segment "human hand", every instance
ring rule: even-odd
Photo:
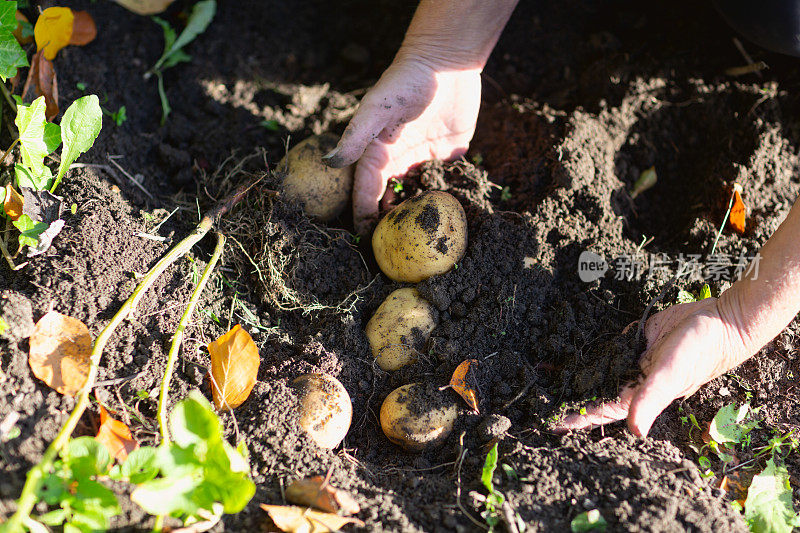
[[[618,400],[587,408],[585,414],[570,414],[553,429],[558,432],[591,428],[627,418],[630,430],[637,436],[646,436],[658,415],[675,399],[692,395],[703,385],[733,368],[749,357],[741,333],[733,321],[726,318],[727,314],[720,311],[720,300],[709,298],[700,301],[675,305],[656,314],[647,321],[645,330],[648,346],[639,363],[642,373],[641,379],[622,387]]]
[[[399,54],[372,89],[365,95],[335,149],[324,157],[328,165],[337,168],[352,164],[357,160],[353,198],[354,223],[358,233],[366,234],[377,217],[379,202],[390,179],[404,175],[413,166],[430,159],[451,159],[464,154],[473,135],[479,109],[481,89],[480,69],[453,70],[439,69],[434,63],[409,55]]]

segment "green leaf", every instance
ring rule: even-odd
[[[174,37],[175,33],[172,28],[167,29],[169,25],[159,18],[155,21],[164,28],[165,44],[165,48],[164,52],[153,68],[154,71],[176,65],[180,60],[171,59],[171,56],[179,53],[182,48],[188,44],[205,31],[215,15],[216,11],[216,0],[204,0],[195,4],[186,26],[177,39]],[[166,65],[169,60],[170,64]]]
[[[107,448],[93,437],[86,436],[70,440],[63,454],[65,462],[78,478],[87,477],[106,473],[111,463],[111,457]]]
[[[58,148],[61,143],[61,130],[59,125],[54,123],[46,122],[44,128],[44,135],[43,137],[48,155]]]
[[[169,514],[183,514],[192,515],[204,507],[198,506],[196,499],[200,494],[198,488],[202,483],[202,477],[190,474],[178,477],[161,478],[149,481],[139,486],[131,495],[132,500],[150,514],[156,515]]]
[[[27,215],[23,214],[16,221],[11,222],[20,232],[18,239],[20,248],[25,246],[36,247],[39,242],[39,236],[48,229],[49,225],[42,222],[35,222]]]
[[[692,293],[688,291],[681,289],[678,294],[677,299],[677,303],[688,303],[696,301],[696,299]]]
[[[95,529],[107,529],[109,518],[121,512],[119,504],[113,491],[95,480],[79,478],[75,493],[76,500],[75,509],[83,518],[73,517],[72,522],[84,523]]]
[[[739,444],[747,433],[748,433],[757,426],[758,422],[747,416],[751,408],[749,404],[744,404],[738,408],[734,402],[721,408],[717,413],[711,423],[709,429],[709,434],[712,439],[719,444],[729,444],[727,443]]]
[[[132,451],[122,465],[118,465],[113,468],[111,474],[112,479],[121,480],[127,480],[132,484],[141,484],[154,478],[158,472],[156,461],[157,450],[153,447],[145,446]]]
[[[64,509],[57,509],[44,514],[39,516],[37,520],[47,525],[55,526],[63,523],[67,516],[67,511]]]
[[[483,484],[490,493],[494,492],[493,485],[493,475],[497,466],[498,456],[498,444],[496,443],[488,453],[482,471],[481,479]]]
[[[589,531],[605,531],[607,527],[607,522],[597,509],[593,509],[579,514],[571,521],[570,525],[572,533],[581,533]]]
[[[4,1],[0,3],[0,29],[11,32],[15,30],[18,24],[16,19],[17,3],[16,1]]]
[[[703,285],[703,286],[698,297],[698,300],[702,300],[712,297],[710,287],[707,283]]]
[[[33,175],[39,175],[43,172],[44,164],[44,157],[49,153],[47,144],[44,139],[46,122],[45,115],[46,106],[45,97],[41,96],[35,100],[28,106],[18,106],[15,122],[19,132],[19,142],[23,166],[30,170]]]
[[[754,477],[748,491],[747,498],[745,502],[745,517],[753,533],[791,533],[797,517],[793,509],[792,492],[789,481],[789,474],[784,465],[776,466],[774,458],[767,461],[766,468],[759,474]]]
[[[52,172],[46,165],[41,174],[34,174],[28,169],[23,166],[19,163],[15,163],[15,182],[18,188],[28,187],[39,191],[46,190],[53,179]]]
[[[97,95],[90,95],[78,98],[66,111],[61,122],[61,137],[63,145],[58,173],[50,192],[53,193],[60,183],[69,166],[77,159],[79,155],[91,148],[102,127],[102,113]]]
[[[15,76],[19,67],[24,67],[28,66],[27,55],[11,32],[5,29],[0,29],[0,78],[4,82],[8,79]]]
[[[172,438],[177,445],[183,447],[199,444],[210,447],[210,443],[221,440],[221,427],[218,417],[213,411],[210,403],[198,391],[192,391],[187,398],[175,405],[170,416]]]

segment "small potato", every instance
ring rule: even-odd
[[[431,332],[436,327],[436,311],[430,303],[423,299],[415,288],[403,288],[393,291],[378,308],[366,327],[366,333],[374,356],[380,368],[386,371],[396,370],[415,361],[419,352],[423,351]]]
[[[321,158],[336,146],[338,138],[330,133],[308,138],[293,147],[277,166],[277,171],[284,174],[282,185],[286,197],[301,203],[307,215],[323,223],[332,220],[344,211],[352,191],[354,170],[352,166],[335,169],[324,164]]]
[[[352,405],[349,395],[344,387],[337,379],[325,374],[304,374],[295,379],[292,384],[297,391],[300,402],[300,426],[321,448],[335,448],[345,437],[350,427],[352,415]]]
[[[412,383],[400,387],[391,392],[382,405],[380,413],[380,422],[385,435],[393,442],[410,451],[417,452],[441,444],[451,432],[458,413],[456,404],[447,394],[436,387],[419,383]]]
[[[390,278],[397,281],[416,283],[435,275],[449,271],[464,256],[467,245],[467,223],[465,213],[460,203],[450,194],[440,191],[428,191],[404,201],[380,221],[374,232],[372,242],[374,254],[381,270]]]

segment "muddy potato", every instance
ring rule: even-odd
[[[298,394],[300,405],[300,427],[322,448],[334,448],[343,440],[349,429],[352,416],[352,405],[349,395],[344,387],[337,379],[325,374],[304,374],[295,379],[292,383]]]
[[[451,432],[458,413],[456,403],[447,395],[447,391],[442,391],[431,385],[427,386],[421,383],[412,383],[400,387],[391,392],[383,402],[380,413],[381,426],[388,439],[409,451],[418,451],[441,444]]]
[[[431,332],[436,327],[436,311],[430,303],[423,299],[415,288],[402,288],[391,293],[378,308],[366,326],[366,332],[373,355],[381,369],[388,371],[396,370],[415,361],[418,353],[423,351]]]
[[[467,245],[467,226],[466,217],[462,206],[452,195],[441,191],[428,191],[404,201],[380,221],[374,232],[372,241],[374,253],[379,266],[384,273],[393,280],[416,283],[429,277],[449,271],[464,255]]]
[[[337,137],[331,134],[323,134],[308,138],[293,147],[277,166],[277,171],[284,174],[282,185],[286,197],[301,203],[306,214],[319,221],[328,222],[343,212],[349,200],[353,185],[353,166],[335,169],[324,164],[321,158],[337,145]]]

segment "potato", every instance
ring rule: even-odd
[[[372,352],[380,368],[386,371],[393,371],[416,361],[417,354],[423,351],[431,332],[436,326],[436,311],[430,303],[423,299],[415,288],[401,288],[391,293],[378,308],[366,326],[366,334],[369,340]]]
[[[397,281],[416,283],[434,275],[449,271],[464,256],[467,245],[467,226],[465,213],[460,203],[450,194],[440,191],[428,191],[404,201],[380,221],[375,230],[372,241],[374,254],[381,270],[390,278]]]
[[[409,451],[419,451],[441,444],[451,432],[458,413],[455,401],[449,397],[447,391],[440,390],[436,387],[419,383],[412,383],[400,387],[391,392],[382,405],[380,413],[380,421],[383,430],[388,439]]]
[[[352,415],[352,405],[349,395],[344,387],[337,379],[325,374],[304,374],[295,379],[292,383],[298,393],[300,404],[300,419],[299,423],[302,429],[322,448],[335,448],[345,437],[350,427]]]
[[[337,143],[337,137],[331,134],[323,134],[305,139],[290,150],[277,166],[277,172],[285,174],[282,182],[283,190],[287,198],[300,202],[308,216],[322,222],[330,221],[342,213],[347,205],[353,186],[353,176],[354,170],[352,166],[337,169],[331,168],[323,163],[321,157],[334,148]]]

